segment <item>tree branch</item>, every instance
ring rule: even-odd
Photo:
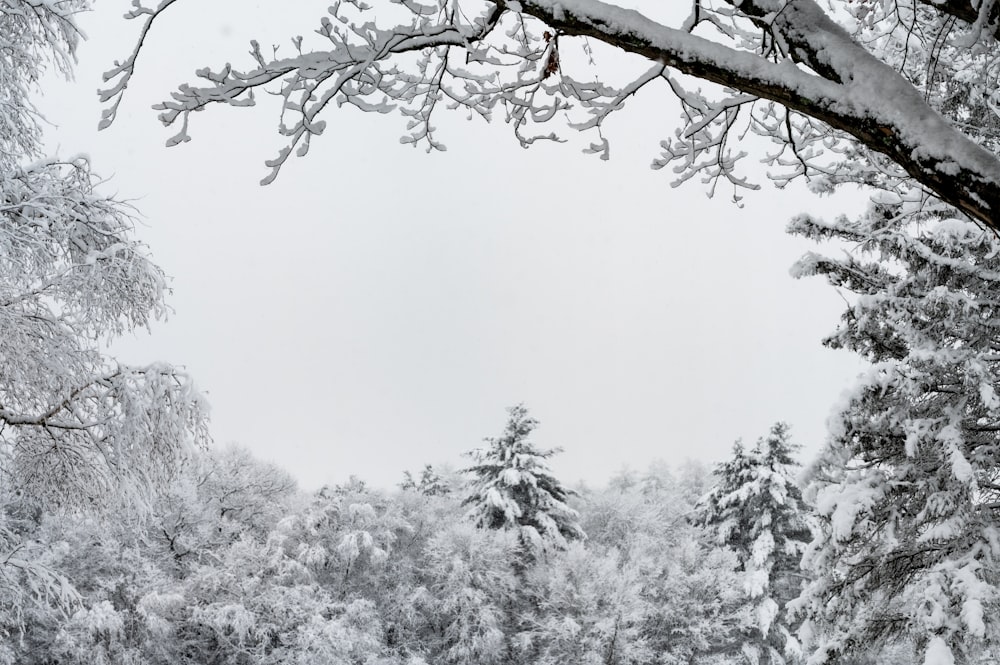
[[[889,157],[915,179],[942,199],[998,232],[1000,227],[1000,183],[1000,160],[964,135],[928,106],[919,92],[898,73],[863,49],[812,0],[792,0],[786,3],[771,0],[743,1],[739,9],[762,20],[770,19],[772,29],[781,33],[795,59],[825,76],[800,69],[788,61],[773,63],[748,52],[737,51],[688,33],[659,24],[638,13],[595,0],[574,0],[565,6],[554,0],[523,0],[523,10],[568,35],[589,36],[631,53],[638,54],[696,77],[768,99],[819,120],[858,139],[868,147]]]

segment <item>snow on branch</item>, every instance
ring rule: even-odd
[[[319,116],[336,104],[382,113],[396,110],[409,120],[403,142],[443,151],[430,118],[443,106],[490,120],[500,108],[522,146],[541,140],[561,140],[558,131],[539,128],[558,119],[575,129],[598,133],[589,150],[607,158],[609,142],[602,130],[604,121],[649,85],[663,85],[680,99],[683,112],[675,139],[663,142],[664,154],[653,166],[672,166],[681,182],[699,175],[713,186],[722,178],[736,187],[754,187],[735,168],[744,151],[730,148],[748,131],[768,137],[781,147],[765,157],[779,186],[797,177],[820,178],[819,190],[845,182],[886,185],[903,196],[922,188],[985,225],[1000,229],[993,211],[1000,208],[1000,162],[992,151],[1000,141],[1000,122],[987,121],[1000,106],[994,95],[996,44],[986,29],[995,11],[992,1],[975,7],[961,0],[858,3],[835,14],[811,0],[718,0],[697,2],[678,28],[600,0],[471,0],[433,3],[380,0],[377,8],[359,1],[334,3],[311,36],[293,38],[294,56],[266,55],[255,41],[250,47],[251,66],[243,71],[230,65],[198,71],[199,85],[184,84],[159,106],[161,122],[181,127],[169,145],[188,141],[189,114],[214,103],[252,107],[257,90],[280,95],[285,146],[267,165],[272,169],[263,182],[270,183],[293,152],[302,156],[327,125]],[[590,38],[654,63],[627,82],[611,83],[611,71],[591,83],[582,68],[595,64]],[[153,20],[176,0],[145,9],[138,0],[129,17],[145,20],[132,56],[107,74],[118,82],[101,96],[112,103],[102,124],[111,122]],[[704,93],[681,81],[688,76],[722,86]]]
[[[184,373],[164,364],[141,368],[119,366],[101,353],[98,343],[166,316],[166,276],[148,257],[145,246],[133,238],[130,207],[95,190],[101,183],[84,157],[65,160],[47,159],[0,173],[0,303],[0,470],[0,483],[59,505],[90,500],[94,507],[108,507],[117,500],[143,506],[151,490],[162,486],[181,458],[206,441],[207,405]]]
[[[88,504],[93,508],[129,504],[139,509],[150,489],[164,487],[181,460],[207,441],[207,405],[186,375],[167,365],[153,365],[145,368],[123,367],[95,376],[36,412],[19,412],[17,396],[4,391],[0,412],[0,446],[7,461],[8,482],[25,493],[54,505]]]

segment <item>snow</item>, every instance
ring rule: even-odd
[[[118,635],[124,630],[124,621],[110,601],[103,600],[94,604],[88,609],[80,609],[73,616],[73,620],[82,623],[87,631],[96,635]]]
[[[945,641],[941,637],[935,636],[930,641],[926,650],[923,665],[955,665],[954,657],[950,649]]]
[[[938,163],[937,166],[937,170],[947,175],[954,176],[960,175],[961,170],[959,164],[952,160],[946,160]]]
[[[744,581],[744,589],[747,595],[751,598],[756,598],[762,596],[768,587],[769,579],[769,571],[765,569],[756,568],[747,571]]]
[[[830,516],[831,534],[836,541],[843,542],[851,539],[856,531],[866,520],[865,516],[884,494],[884,488],[881,477],[876,474],[861,482],[847,483],[827,488],[817,496],[817,513]]]
[[[771,531],[767,530],[760,534],[753,543],[751,555],[751,560],[755,566],[761,568],[765,567],[768,561],[773,554],[775,542]]]
[[[979,392],[980,398],[986,408],[991,411],[994,411],[1000,408],[1000,401],[992,384],[983,381],[979,386]]]
[[[756,611],[757,615],[757,626],[763,635],[767,635],[770,631],[772,625],[780,610],[778,604],[771,598],[767,598],[759,604]]]
[[[971,482],[974,476],[972,467],[962,451],[964,444],[964,438],[958,427],[954,423],[950,423],[941,429],[936,438],[942,443],[949,456],[954,477],[961,482],[966,483]]]
[[[977,575],[981,567],[978,562],[972,561],[966,565],[955,569],[953,573],[954,578],[953,586],[957,588],[964,598],[960,616],[970,636],[982,639],[986,634],[984,601],[993,601],[997,595],[997,589],[991,584]]]
[[[978,638],[984,638],[986,629],[984,620],[985,612],[982,603],[976,598],[970,598],[963,602],[961,616],[963,622],[971,635]]]

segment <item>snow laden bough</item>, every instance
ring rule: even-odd
[[[84,156],[61,159],[44,156],[41,132],[42,119],[30,98],[44,72],[50,68],[69,77],[80,37],[73,15],[89,5],[83,1],[0,0],[0,33],[4,46],[0,55],[0,317],[0,501],[27,500],[89,508],[111,508],[118,503],[146,506],[149,488],[162,486],[179,458],[206,439],[207,406],[184,374],[165,364],[142,367],[123,366],[102,354],[100,343],[166,315],[164,273],[148,258],[145,246],[134,239],[130,206],[98,192],[101,182]]]
[[[740,167],[745,153],[731,147],[749,132],[765,137],[775,147],[760,154],[778,185],[805,176],[820,193],[845,182],[878,187],[915,201],[934,196],[988,227],[1000,229],[1000,162],[996,157],[998,121],[996,3],[967,0],[834,1],[821,6],[813,0],[695,0],[680,8],[674,3],[644,3],[642,13],[597,0],[441,0],[427,4],[413,0],[349,0],[333,3],[309,34],[292,38],[293,55],[283,57],[253,41],[246,65],[226,63],[197,71],[198,83],[184,83],[158,106],[162,123],[179,127],[167,145],[188,142],[190,114],[214,104],[253,107],[261,90],[276,93],[281,101],[280,133],[286,145],[268,163],[270,183],[291,154],[305,155],[313,138],[323,133],[333,108],[346,105],[377,113],[399,112],[407,121],[403,142],[443,151],[431,118],[445,107],[487,120],[502,117],[525,147],[539,140],[561,140],[560,122],[595,137],[588,150],[607,158],[611,144],[602,130],[606,120],[650,87],[660,86],[678,99],[682,111],[675,135],[664,140],[654,167],[672,167],[678,183],[698,176],[714,189],[721,181],[737,191],[757,188]],[[172,7],[197,9],[196,3],[135,1],[127,16],[141,25],[135,49],[105,74],[103,128],[112,123],[157,17]],[[705,92],[696,86],[698,80],[714,83]]]

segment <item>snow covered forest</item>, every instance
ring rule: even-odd
[[[179,130],[167,144],[186,143],[195,113],[213,104],[247,108],[271,96],[280,104],[281,152],[267,163],[269,184],[293,154],[304,158],[342,106],[405,117],[404,143],[444,150],[431,119],[450,110],[507,123],[523,147],[578,131],[591,137],[586,151],[607,159],[613,141],[605,124],[656,85],[673,94],[681,118],[653,166],[733,192],[803,180],[817,196],[854,186],[869,200],[859,217],[798,215],[787,230],[823,246],[794,265],[793,276],[824,278],[845,300],[841,323],[824,342],[864,358],[868,367],[835,407],[819,457],[797,461],[794,433],[781,423],[710,470],[694,464],[620,472],[602,488],[570,487],[549,470],[553,454],[532,441],[537,423],[524,405],[510,407],[506,427],[462,460],[407,473],[396,490],[368,488],[361,479],[306,494],[287,473],[237,448],[212,448],[206,400],[184,371],[165,363],[129,366],[107,355],[105,343],[167,315],[168,280],[133,231],[136,210],[111,194],[87,158],[46,155],[36,97],[45,72],[71,75],[82,35],[75,20],[88,0],[0,0],[0,663],[227,663],[419,663],[788,664],[885,663],[970,664],[1000,661],[1000,432],[998,288],[1000,281],[999,4],[992,0],[701,0],[635,11],[593,0],[338,1],[305,36],[292,36],[293,55],[253,43],[244,64],[205,67],[158,105],[163,123]],[[128,85],[142,73],[142,48],[158,36],[157,19],[185,2],[133,0],[127,18],[137,30],[135,50],[110,66],[100,93],[105,129],[129,103]],[[765,177],[746,163],[751,151],[768,168]]]
[[[431,466],[404,476],[397,491],[375,491],[360,480],[308,494],[297,490],[291,476],[235,447],[192,456],[143,516],[45,509],[29,499],[7,499],[4,538],[14,548],[5,558],[0,626],[5,635],[3,662],[20,664],[83,663],[384,663],[601,663],[605,664],[799,662],[804,650],[792,633],[811,609],[788,614],[804,582],[822,579],[799,568],[816,519],[793,480],[797,470],[787,429],[781,423],[751,447],[735,446],[733,456],[713,474],[699,464],[619,472],[603,489],[566,488],[547,471],[546,459],[557,451],[539,449],[530,440],[536,423],[523,406],[511,407],[506,430],[469,454],[471,464],[463,474]],[[912,643],[902,639],[886,647],[866,647],[854,663],[912,663]]]

